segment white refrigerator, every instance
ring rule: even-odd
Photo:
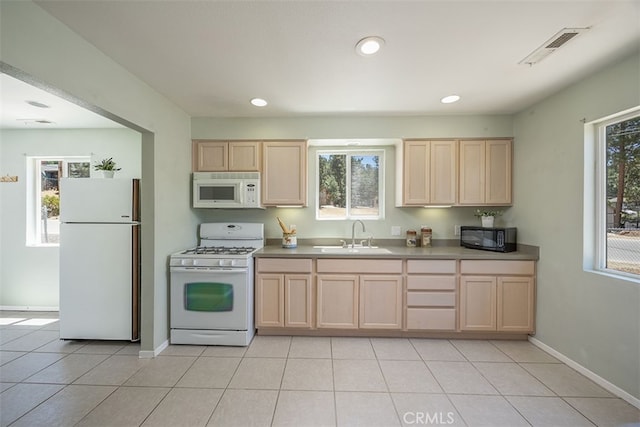
[[[59,326],[61,339],[127,340],[135,341],[139,339],[140,299],[140,234],[139,179],[115,179],[64,178],[60,182],[60,277]]]

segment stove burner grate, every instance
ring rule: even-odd
[[[214,246],[200,246],[194,248],[183,251],[182,254],[194,255],[243,255],[250,254],[256,250],[256,248],[250,247],[236,247]]]

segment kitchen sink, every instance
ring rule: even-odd
[[[341,254],[358,254],[362,255],[369,254],[389,254],[392,252],[387,249],[374,246],[370,247],[366,246],[356,246],[355,248],[338,246],[313,246],[317,249],[320,249],[322,253]]]

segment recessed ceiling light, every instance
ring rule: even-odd
[[[259,107],[263,107],[267,105],[267,101],[261,98],[254,98],[250,101],[252,105]]]
[[[20,118],[15,120],[22,122],[26,125],[35,124],[35,123],[42,124],[54,124],[55,122],[49,120],[36,118]]]
[[[450,96],[446,96],[441,99],[441,103],[447,104],[456,102],[460,100],[460,96],[456,95],[448,95]]]
[[[356,49],[357,53],[363,56],[369,56],[374,54],[378,52],[385,43],[384,39],[376,36],[371,36],[361,39],[356,45]]]
[[[40,108],[50,108],[50,106],[39,102],[37,101],[29,100],[25,101],[25,102],[32,106]]]

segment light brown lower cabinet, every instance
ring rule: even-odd
[[[257,258],[255,282],[255,315],[257,328],[277,328],[410,331],[415,332],[488,332],[522,334],[535,332],[535,261],[467,260],[335,259]]]
[[[403,285],[402,268],[402,260],[398,259],[391,260],[335,259],[317,259],[317,328],[363,329],[402,329],[402,289]]]
[[[498,277],[497,282],[497,331],[534,332],[534,279],[530,277]]]
[[[493,331],[497,330],[497,312],[496,285],[497,281],[496,277],[472,276],[467,277],[463,276],[460,280],[460,330]]]
[[[402,329],[402,276],[390,275],[324,275],[318,275],[317,284],[318,293],[317,304],[317,328],[356,329]]]
[[[364,275],[359,278],[360,291],[359,300],[359,327],[365,329],[402,329],[402,276],[374,275]]]
[[[455,260],[407,260],[407,330],[423,330],[456,331],[456,310],[457,268]]]
[[[460,329],[466,331],[534,332],[535,295],[535,263],[531,261],[461,261],[460,292]]]
[[[317,328],[358,329],[358,304],[359,298],[358,275],[323,275],[317,275]]]
[[[313,327],[314,311],[314,299],[312,275],[312,261],[308,259],[274,259],[266,258],[257,260],[257,270],[255,286],[255,318],[257,327],[286,327],[309,328]],[[279,271],[274,274],[270,271]]]

